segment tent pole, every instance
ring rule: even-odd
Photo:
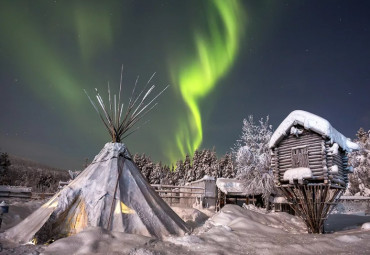
[[[107,229],[110,230],[111,226],[112,218],[114,217],[112,217],[115,205],[116,195],[117,190],[120,177],[122,173],[123,167],[125,160],[124,156],[123,159],[122,167],[119,167],[118,172],[117,180],[116,182],[115,189],[113,195],[111,208],[110,212],[110,216],[109,217]],[[118,163],[119,158],[118,156],[117,161]]]

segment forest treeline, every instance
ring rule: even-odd
[[[65,181],[69,180],[69,174],[67,171],[43,165],[37,162],[32,161],[13,156],[9,156],[6,152],[0,153],[0,185],[21,186],[31,187],[33,192],[40,192],[52,193],[58,191],[59,181]]]
[[[133,158],[136,164],[146,179],[152,184],[184,185],[187,182],[191,182],[203,178],[205,175],[214,177],[233,178],[235,174],[232,158],[231,154],[228,153],[218,159],[215,150],[202,149],[204,150],[196,150],[192,158],[188,155],[182,160],[177,161],[175,165],[169,166],[158,163],[154,163],[151,158],[143,154],[135,154]]]
[[[202,178],[206,175],[218,178],[236,178],[245,181],[245,185],[251,192],[263,190],[263,195],[267,196],[275,189],[272,172],[270,168],[270,155],[268,144],[272,133],[272,129],[268,122],[268,118],[255,123],[252,116],[243,121],[242,135],[232,150],[232,153],[228,153],[218,158],[214,149],[196,150],[193,157],[187,156],[182,160],[177,161],[175,165],[169,166],[158,163],[152,161],[150,157],[143,154],[135,154],[132,158],[146,179],[152,184],[184,185],[185,183],[195,181]],[[70,176],[67,171],[49,167],[43,165],[35,162],[8,155],[6,152],[0,153],[0,185],[27,186],[32,188],[34,192],[53,192],[57,191],[59,181],[65,181],[69,180]],[[361,150],[349,154],[349,161],[354,169],[354,173],[349,175],[349,183],[348,192],[352,195],[370,196],[370,130],[366,131],[362,128],[357,132],[355,141],[360,145]]]

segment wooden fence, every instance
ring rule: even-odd
[[[187,206],[194,203],[201,203],[204,197],[205,193],[205,188],[202,187],[186,186],[164,185],[158,184],[153,184],[151,185],[158,194],[162,198],[171,206],[174,205],[183,206]]]
[[[32,189],[31,187],[15,186],[2,186],[1,184],[0,189],[0,197],[3,198],[31,198],[32,194]]]

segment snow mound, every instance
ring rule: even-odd
[[[73,236],[66,238],[60,239],[48,246],[45,250],[43,254],[57,255],[68,254],[140,254],[154,254],[149,251],[145,251],[140,247],[151,241],[156,240],[152,238],[143,236],[118,232],[111,232],[98,227],[91,227]]]
[[[260,210],[258,211],[242,208],[236,205],[225,205],[219,213],[213,216],[209,221],[210,224],[217,226],[229,227],[233,230],[244,231],[248,231],[252,233],[271,233],[282,234],[286,232],[295,233],[305,233],[306,229],[305,225],[301,219],[297,217],[281,212],[274,213],[274,212],[267,213]]]
[[[198,226],[202,225],[209,217],[208,215],[203,212],[200,211],[200,210],[193,208],[192,208],[172,207],[172,209],[183,221],[187,223],[189,227],[195,228]]]
[[[340,237],[334,238],[342,242],[351,243],[361,241],[362,239],[356,236],[344,235],[342,236],[338,236]]]
[[[366,222],[368,223],[364,223],[361,227],[361,229],[366,230],[370,230],[370,222]]]
[[[201,244],[205,242],[200,238],[200,237],[192,235],[188,235],[186,236],[180,237],[176,237],[170,236],[165,238],[166,241],[179,245],[185,245],[183,246],[190,245]]]
[[[286,135],[290,133],[291,127],[297,124],[304,126],[305,129],[313,131],[330,139],[332,143],[336,143],[343,149],[350,152],[354,150],[359,150],[360,148],[358,144],[351,141],[339,132],[326,120],[314,114],[305,111],[299,110],[295,110],[288,115],[275,131],[270,140],[269,147],[272,148]]]

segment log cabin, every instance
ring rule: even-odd
[[[308,183],[325,183],[342,188],[346,188],[348,181],[348,174],[352,169],[348,165],[348,152],[359,149],[358,145],[348,139],[331,126],[328,121],[314,114],[300,110],[296,110],[289,114],[276,130],[272,136],[269,145],[271,151],[272,159],[271,166],[273,170],[275,182],[277,186],[284,185],[293,185],[295,181],[301,184]]]
[[[273,171],[275,183],[278,189],[284,196],[296,214],[304,220],[310,233],[324,233],[324,222],[327,218],[327,216],[337,203],[341,195],[346,189],[348,182],[348,175],[352,170],[348,163],[348,159],[347,154],[352,151],[360,149],[357,143],[352,142],[330,125],[328,121],[314,114],[300,110],[296,110],[289,114],[279,126],[270,139],[269,147],[271,151],[271,167]]]

